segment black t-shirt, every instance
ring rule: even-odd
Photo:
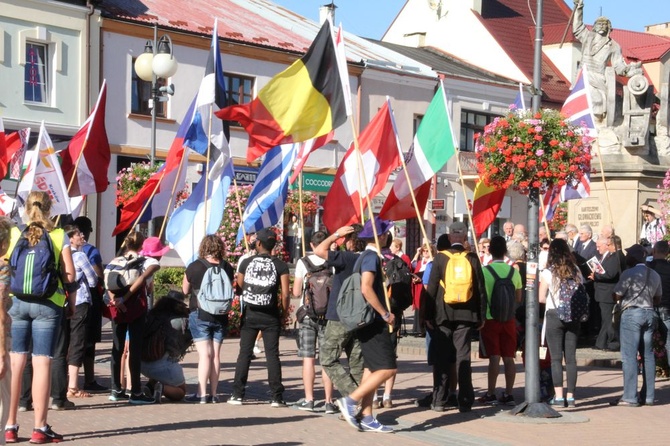
[[[205,273],[208,268],[216,265],[203,259],[198,258],[187,267],[185,274],[188,281],[191,286],[191,290],[189,298],[189,309],[194,312],[198,307],[197,297],[199,289]],[[232,284],[234,276],[234,269],[227,261],[222,260],[219,265],[224,269]],[[217,322],[216,316],[212,316]]]
[[[243,305],[254,310],[279,315],[278,301],[277,298],[281,283],[279,278],[283,275],[289,275],[289,268],[286,263],[268,254],[257,254],[242,261],[239,266],[239,272],[244,275],[244,280],[242,288],[242,297]]]

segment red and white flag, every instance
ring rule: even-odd
[[[69,197],[88,195],[103,192],[107,189],[109,183],[108,178],[108,170],[111,154],[105,126],[106,84],[106,79],[102,85],[96,105],[91,114],[80,129],[73,137],[65,151],[61,151],[63,176],[67,185],[71,185],[68,190]]]
[[[359,163],[357,154],[353,143],[346,153],[338,169],[333,184],[324,201],[324,208],[323,221],[331,233],[340,227],[361,221],[361,199],[366,208],[365,191],[371,199],[384,188],[392,171],[400,166],[400,151],[396,128],[390,103],[388,99],[372,120],[359,136],[360,156],[363,162]]]
[[[28,143],[30,132],[30,128],[23,129],[19,131],[6,135],[2,118],[0,118],[0,179],[4,179],[9,170],[11,174],[10,179],[18,179],[20,175],[20,170]],[[14,175],[14,170],[18,170],[18,174]],[[18,162],[18,169],[14,168]]]
[[[584,127],[588,136],[596,138],[598,133],[596,128],[595,121],[590,93],[588,86],[588,71],[585,64],[583,65],[577,77],[569,95],[561,109],[561,113],[566,116],[567,120],[576,125]]]
[[[327,134],[320,137],[303,142],[298,144],[298,147],[292,175],[290,178],[290,183],[293,184],[304,166],[310,153],[327,144],[333,139],[334,134],[333,130]]]

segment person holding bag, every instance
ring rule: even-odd
[[[647,405],[653,405],[655,394],[655,376],[656,372],[655,357],[653,351],[653,334],[659,322],[654,306],[659,305],[662,293],[661,279],[657,272],[645,265],[646,249],[637,243],[626,249],[626,262],[629,268],[621,274],[620,279],[614,289],[613,297],[621,305],[620,338],[620,347],[623,375],[623,396],[609,404],[615,406],[637,407],[642,404]],[[638,350],[642,359],[643,365],[643,383],[639,393],[637,392],[638,374],[638,363],[637,358]]]
[[[155,403],[154,398],[147,396],[142,392],[141,377],[141,361],[143,337],[143,332],[147,311],[147,294],[146,287],[147,281],[161,268],[156,262],[148,265],[144,262],[140,262],[139,271],[139,276],[130,286],[113,291],[108,289],[110,300],[108,305],[111,315],[112,323],[113,341],[110,364],[112,389],[109,397],[109,401],[119,401],[128,400],[132,404],[142,405]],[[142,248],[145,238],[140,232],[132,231],[126,236],[124,257],[132,259],[140,258],[139,252]],[[121,375],[122,371],[121,362],[127,333],[129,340],[129,352],[128,357],[131,380],[131,394],[127,395],[121,387]]]
[[[31,438],[31,443],[61,442],[64,436],[54,432],[47,423],[47,409],[50,391],[51,367],[63,315],[63,306],[67,318],[73,317],[78,285],[75,279],[75,270],[69,242],[62,229],[55,229],[51,217],[52,200],[46,192],[33,191],[26,198],[27,227],[22,231],[12,227],[10,247],[8,251],[11,270],[10,289],[14,295],[9,315],[12,319],[10,359],[11,363],[11,395],[9,415],[5,429],[5,440],[9,443],[18,441],[17,416],[23,373],[29,354],[32,354],[33,373],[32,388],[34,415],[34,427]]]
[[[580,325],[580,320],[574,320],[567,322],[560,319],[558,311],[561,283],[571,279],[583,283],[584,279],[566,241],[562,239],[555,239],[550,243],[546,267],[540,274],[539,297],[539,302],[546,304],[545,319],[547,344],[551,358],[552,379],[554,386],[554,396],[548,403],[553,406],[564,407],[575,407],[575,393],[577,377],[576,351]],[[565,356],[567,391],[564,395],[562,358]]]

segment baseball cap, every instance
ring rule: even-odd
[[[642,245],[638,244],[634,244],[626,249],[626,255],[631,257],[641,262],[645,259],[647,255],[647,251]]]
[[[256,232],[256,239],[265,245],[270,244],[274,247],[277,241],[277,235],[272,229],[268,228],[264,228]]]

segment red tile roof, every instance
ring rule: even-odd
[[[250,1],[248,6],[242,6],[231,0],[150,0],[103,0],[98,6],[104,17],[150,24],[158,23],[159,27],[207,35],[212,33],[214,18],[218,18],[219,36],[224,39],[303,53],[307,50],[311,43],[310,39],[304,37],[300,31],[292,31],[292,26],[285,24],[290,21],[295,27],[295,22],[306,20],[294,13],[270,2]]]
[[[482,10],[480,18],[483,24],[506,52],[519,69],[523,71],[529,79],[533,79],[534,55],[534,42],[535,24],[533,15],[535,11],[535,2],[530,2],[532,11],[528,8],[529,0],[498,0],[482,2]],[[543,58],[542,67],[542,89],[545,94],[543,100],[558,104],[562,104],[569,93],[570,82],[561,75],[559,70],[554,67],[547,58]],[[567,25],[571,12],[563,0],[546,0],[543,4],[543,29],[555,25]]]

